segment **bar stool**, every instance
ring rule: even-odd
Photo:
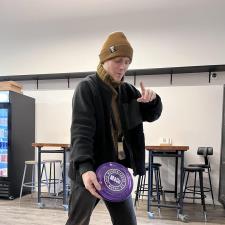
[[[187,166],[189,167],[184,167],[184,175],[183,180],[185,184],[183,194],[183,198],[194,199],[201,199],[201,203],[203,207],[203,210],[205,221],[207,220],[206,210],[205,201],[204,189],[203,182],[203,176],[204,168],[198,167],[191,167]],[[189,175],[190,173],[194,173],[195,174],[195,178],[197,173],[199,174],[199,188],[198,188],[194,185],[188,185]],[[186,178],[186,183],[185,180],[185,176]]]
[[[154,186],[153,184],[153,188],[152,192],[156,192],[156,197],[159,204],[160,204],[160,195],[163,194],[163,188],[161,184],[161,180],[160,171],[161,164],[159,163],[154,163],[152,164],[153,174],[155,175],[153,175],[155,182]],[[135,207],[137,203],[142,196],[143,199],[144,195],[146,198],[148,195],[148,185],[146,182],[146,175],[144,175],[138,177],[137,187],[135,193],[135,200],[134,205]],[[146,171],[148,171],[148,164],[146,164],[145,167]],[[153,195],[152,197],[154,197]]]
[[[198,147],[197,153],[198,155],[202,155],[204,158],[204,163],[196,164],[190,164],[187,166],[194,167],[199,167],[204,168],[204,172],[208,174],[209,187],[205,186],[204,187],[204,192],[211,192],[211,195],[214,207],[215,207],[213,191],[211,179],[211,173],[210,175],[211,169],[211,167],[209,157],[211,155],[213,155],[213,148],[211,147]],[[195,175],[195,180],[194,185],[197,189],[198,187],[196,185],[196,177]],[[195,201],[194,200],[193,198],[193,204]]]
[[[69,167],[70,163],[68,161],[66,164],[66,170],[64,174],[63,169],[63,162],[61,165],[62,176],[62,180],[60,180],[60,183],[63,183],[63,178],[65,173],[65,181],[66,195],[69,196],[71,192],[71,183],[70,179],[68,175]]]
[[[58,195],[59,190],[59,186],[62,181],[62,168],[61,163],[62,165],[62,160],[54,159],[49,159],[47,160],[43,160],[47,168],[48,163],[49,165],[49,174],[47,182],[49,187],[49,193],[51,194]],[[56,175],[56,167],[58,163],[58,168],[60,168],[60,177],[57,178]],[[52,184],[53,186],[53,191],[52,193],[51,186]],[[56,188],[56,184],[57,186],[57,191]]]
[[[29,160],[31,161],[25,161],[24,170],[23,174],[21,187],[20,192],[20,201],[23,193],[23,189],[24,187],[28,187],[31,188],[31,193],[33,192],[38,185],[37,181],[36,183],[35,180],[35,168],[37,168],[38,162],[33,160]],[[41,176],[42,184],[40,185],[46,185],[48,191],[49,193],[49,189],[48,182],[44,182],[42,179],[43,171],[45,174],[45,180],[48,180],[47,175],[46,167],[45,162],[41,162],[42,167]],[[27,173],[27,169],[30,165],[32,168],[32,172],[31,181],[27,182],[25,182],[25,178]]]

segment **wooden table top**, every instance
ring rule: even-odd
[[[69,144],[55,143],[32,143],[32,146],[35,147],[59,147],[64,148],[68,148],[71,146]]]
[[[170,152],[177,151],[187,151],[189,148],[189,146],[178,146],[172,145],[170,146],[145,146],[145,149],[149,151],[165,151],[167,152],[172,151]]]

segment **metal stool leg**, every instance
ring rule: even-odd
[[[165,196],[165,194],[163,190],[161,179],[160,169],[158,170],[159,184],[159,189],[161,196],[162,194],[163,202],[165,202],[166,201]]]
[[[45,163],[42,163],[42,167],[41,180],[42,180],[43,171],[45,174],[45,178],[46,182],[45,182],[48,192],[49,196],[50,194],[50,188],[48,180],[47,171]]]
[[[23,188],[25,177],[27,165],[25,163],[24,168],[23,176],[22,180],[20,192],[20,197],[19,204],[22,196]]]
[[[139,176],[138,179],[136,191],[135,196],[134,206],[136,206],[136,202],[137,203],[139,198],[140,186],[141,176]]]
[[[35,191],[35,165],[32,165],[32,181],[31,186],[32,184],[31,193]]]
[[[210,171],[212,169],[208,168],[208,173],[210,188],[211,194],[214,207],[215,207],[214,198],[212,186],[211,178]]]
[[[142,195],[142,201],[143,199],[144,194],[145,190],[145,187],[146,175],[144,175],[143,174],[142,179],[141,185],[142,193],[139,194]]]
[[[187,189],[187,185],[189,177],[189,172],[187,172],[186,180],[183,193],[183,199],[185,197],[186,189]],[[185,180],[186,171],[184,174],[184,182]]]
[[[52,171],[51,173],[52,169],[52,162],[50,162],[49,166],[50,164],[49,177],[49,189],[51,194],[51,189],[52,179],[52,175],[51,177]]]
[[[63,169],[63,164],[64,163],[60,162],[60,167],[61,171],[60,175],[61,173],[61,178],[58,179],[57,186],[57,191],[56,195],[58,196],[59,194],[60,188],[59,190],[61,181],[63,184],[63,178],[64,174]],[[67,179],[65,179],[66,181],[67,182]],[[67,183],[66,184],[67,187]]]
[[[58,191],[56,191],[56,184],[59,184],[60,182],[60,178],[56,178],[56,163],[61,163],[61,161],[57,160],[50,161],[46,160],[45,163],[49,163],[49,176],[48,180],[49,188],[50,191],[48,192],[55,194],[53,195],[58,195]]]
[[[195,203],[195,198],[196,184],[196,178],[197,172],[194,172],[195,175],[194,180],[194,187],[193,191],[194,189],[193,194],[193,203]]]
[[[140,183],[140,188],[138,198],[139,200],[142,195],[143,197],[144,192],[144,186],[143,188],[144,180],[144,176],[145,175],[141,176]]]
[[[207,216],[206,212],[205,199],[204,193],[203,178],[203,172],[201,171],[199,171],[199,180],[200,184],[201,198],[201,202],[203,206],[203,211],[205,219],[206,222],[207,220]]]
[[[55,183],[56,179],[56,178],[55,174],[56,176],[55,171],[55,162],[53,162],[53,172],[54,176],[53,180],[54,188],[54,194],[56,194],[56,181]]]
[[[159,216],[160,214],[160,205],[159,207],[160,203],[160,199],[159,186],[159,180],[158,173],[158,169],[155,169],[155,175],[156,189],[157,198],[158,208]]]

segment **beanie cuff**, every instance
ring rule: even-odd
[[[99,56],[100,60],[100,63],[103,63],[108,60],[117,57],[128,57],[132,62],[133,50],[130,45],[124,44],[125,45],[121,44],[123,45],[114,45],[105,50],[101,52]]]

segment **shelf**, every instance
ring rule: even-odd
[[[131,76],[150,75],[164,75],[168,74],[172,76],[174,74],[195,73],[206,72],[210,72],[208,73],[214,72],[225,71],[225,65],[207,65],[203,66],[197,66],[179,67],[157,68],[142,69],[138,69],[128,70],[126,74],[126,76]],[[80,72],[62,73],[40,74],[15,75],[9,76],[0,76],[0,81],[11,81],[9,80],[17,81],[42,80],[64,79],[83,78],[87,76],[88,75],[95,73],[95,71],[91,71],[87,72]],[[210,79],[209,77],[209,81],[210,83]]]

